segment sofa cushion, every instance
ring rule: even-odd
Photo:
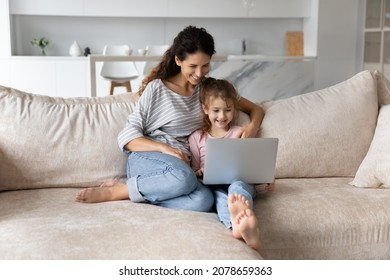
[[[116,140],[118,132],[123,128],[128,114],[132,111],[138,95],[129,94],[92,98],[58,98],[26,93],[15,89],[0,87],[0,191],[8,190],[65,186],[95,186],[109,178],[119,178],[125,176],[126,157],[119,148]]]
[[[378,121],[374,136],[368,152],[361,164],[354,179],[351,184],[358,187],[365,187],[372,188],[383,187],[390,188],[390,112],[390,105],[386,105],[381,108],[379,112]]]
[[[390,227],[389,223],[390,211],[390,192],[386,189],[367,189],[351,187],[349,183],[351,178],[336,177],[338,178],[306,178],[276,179],[275,191],[259,195],[254,202],[254,210],[260,222],[260,234],[262,245],[261,255],[264,259],[307,260],[322,259],[345,260],[369,260],[375,259],[388,260],[390,256]]]
[[[318,177],[341,176],[354,176],[360,164],[368,151],[375,129],[378,110],[376,79],[369,71],[364,71],[351,78],[328,88],[282,100],[270,101],[261,104],[266,112],[262,124],[261,137],[279,137],[279,144],[276,167],[276,178],[291,177]]]
[[[69,188],[22,190],[0,193],[0,260],[158,260],[220,260],[224,259],[247,260],[254,260],[261,259],[260,254],[240,240],[234,238],[231,233],[219,220],[216,214],[165,208],[143,203],[132,203],[128,200],[97,204],[75,203],[74,198],[78,190]]]

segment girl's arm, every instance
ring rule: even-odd
[[[256,137],[260,129],[260,126],[264,117],[265,112],[264,112],[263,108],[243,97],[242,96],[239,100],[239,104],[240,110],[250,115],[250,123],[242,127],[243,132],[241,136],[241,138],[247,138]]]
[[[199,171],[201,167],[200,164],[200,160],[201,156],[200,151],[200,139],[201,131],[200,133],[199,130],[191,134],[188,139],[189,143],[190,150],[191,154],[191,167],[195,172]],[[197,176],[200,176],[198,173],[197,174]]]

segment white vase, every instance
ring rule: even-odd
[[[82,50],[80,46],[79,45],[76,40],[75,40],[72,45],[71,45],[69,50],[69,54],[74,57],[81,56],[82,56]]]

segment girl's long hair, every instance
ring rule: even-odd
[[[210,97],[218,98],[222,98],[226,102],[231,102],[233,106],[234,112],[234,116],[232,121],[233,125],[238,119],[239,107],[239,103],[238,101],[239,97],[237,92],[235,88],[229,81],[222,79],[217,79],[209,77],[203,80],[200,92],[200,102],[204,108],[208,109]],[[202,137],[211,130],[212,125],[208,115],[203,113]]]
[[[151,73],[144,78],[138,92],[139,95],[141,95],[149,82],[155,79],[161,79],[163,80],[171,77],[177,74],[181,71],[180,66],[176,65],[175,58],[177,56],[179,60],[184,61],[188,54],[193,54],[200,51],[212,57],[215,52],[214,39],[204,28],[198,28],[194,26],[188,26],[178,34],[174,39],[173,43],[170,47],[164,54],[161,61],[159,63],[151,72]]]

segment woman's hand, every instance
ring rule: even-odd
[[[151,151],[157,151],[174,156],[184,161],[185,163],[190,164],[190,160],[188,155],[183,152],[168,145],[163,143],[158,142],[142,137],[138,138],[137,138],[126,144],[125,148],[129,151],[136,151],[140,152]]]
[[[261,130],[257,127],[256,127],[251,123],[249,123],[241,128],[242,132],[240,137],[243,138],[253,138],[257,137],[258,133]]]
[[[172,146],[165,145],[164,149],[161,151],[164,153],[178,158],[184,161],[185,163],[190,164],[190,160],[188,155],[185,153],[177,149],[170,147]]]
[[[260,126],[264,117],[265,112],[264,112],[263,108],[252,102],[243,97],[241,97],[239,101],[239,106],[242,111],[250,115],[250,123],[242,128],[242,131],[241,138],[250,138],[257,137],[260,130]]]

